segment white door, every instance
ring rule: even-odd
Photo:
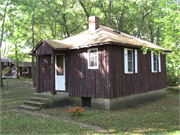
[[[61,55],[56,55],[55,60],[55,88],[56,90],[60,90],[65,91],[65,55],[63,54]]]

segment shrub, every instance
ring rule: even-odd
[[[79,106],[73,106],[72,108],[71,106],[68,112],[68,114],[69,114],[73,116],[77,116],[78,117],[82,115],[82,111],[83,112],[86,110]]]
[[[170,86],[178,86],[178,83],[180,85],[179,83],[180,81],[179,75],[176,75],[174,70],[170,69],[172,68],[167,67],[167,85]]]

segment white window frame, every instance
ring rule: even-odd
[[[88,69],[98,69],[98,48],[91,48],[93,49],[88,49],[87,54],[88,52]],[[97,57],[97,65],[95,66],[91,66],[90,62],[91,63],[90,57],[94,57],[94,58]],[[97,51],[97,54],[92,56],[91,56],[91,52],[92,50]]]
[[[22,68],[22,74],[28,74],[29,72],[29,68]],[[27,69],[27,72],[23,72],[23,69]]]
[[[124,70],[126,74],[130,74],[134,73],[134,67],[133,64],[134,66],[133,53],[133,49],[124,48]],[[128,71],[128,50],[132,51],[132,71]]]
[[[134,53],[135,57],[135,73],[138,73],[138,55],[137,50],[136,48]]]
[[[159,72],[161,72],[161,54],[159,52],[158,57],[158,67],[159,65],[158,69],[159,67]]]
[[[153,53],[151,53],[151,70],[153,73],[157,73],[158,71],[158,56]],[[155,62],[156,62],[156,70],[154,70],[155,64]],[[156,61],[155,61],[154,60],[154,55],[156,59]]]

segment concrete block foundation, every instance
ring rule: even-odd
[[[103,109],[114,110],[118,109],[132,106],[144,103],[162,98],[166,97],[166,88],[162,89],[147,92],[135,94],[123,97],[114,98],[110,99],[104,98],[91,98],[90,104],[91,108]],[[56,95],[52,95],[50,92],[47,92],[43,93],[35,93],[36,96],[42,97],[46,97],[50,99],[50,107],[62,106],[72,104],[70,105],[75,105],[82,106],[84,101],[83,102],[82,97],[71,96],[70,97],[68,92],[57,92],[57,94]]]
[[[56,107],[60,106],[69,105],[70,104],[69,93],[67,92],[57,92],[56,95],[52,95],[51,92],[44,92],[42,93],[34,93],[35,96],[40,97],[49,98],[50,100],[50,105],[48,106],[52,107]]]
[[[166,88],[165,88],[163,89],[162,89],[151,91],[148,92],[135,94],[123,97],[121,97],[110,99],[94,98],[92,98],[91,103],[92,108],[98,108],[103,109],[114,110],[122,108],[129,107],[140,104],[155,100],[166,97]]]
[[[82,101],[81,97],[71,96],[70,97],[70,104],[73,105],[82,106]]]
[[[110,99],[104,98],[91,98],[91,108],[103,109],[114,110],[122,108],[129,107],[140,104],[155,100],[166,97],[166,88],[165,88],[163,89],[162,89],[151,91],[148,92],[135,94],[123,97],[114,98]],[[72,105],[76,104],[77,105],[82,106],[82,101],[81,97],[78,97],[70,96],[70,102]]]

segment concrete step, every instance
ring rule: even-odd
[[[29,99],[32,101],[38,102],[49,103],[50,102],[49,98],[36,97],[30,97]]]
[[[27,105],[20,105],[19,104],[18,109],[28,110],[35,111],[40,110],[40,107],[36,107]]]
[[[35,97],[48,98],[52,95],[51,92],[44,92],[42,93],[34,93],[34,95]]]
[[[24,104],[27,105],[37,107],[43,108],[41,107],[46,107],[46,104],[44,103],[31,101],[24,101]]]

